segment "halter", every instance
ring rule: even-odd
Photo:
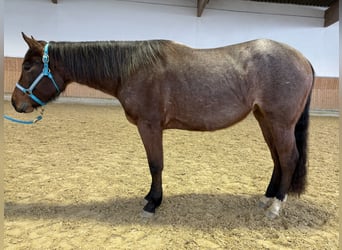
[[[49,43],[46,43],[45,47],[44,48],[44,53],[42,59],[44,65],[43,69],[41,73],[33,82],[30,86],[29,88],[25,88],[21,85],[18,83],[16,83],[16,87],[24,93],[26,94],[33,100],[37,103],[42,106],[46,105],[46,103],[40,100],[37,96],[33,94],[33,91],[42,79],[43,77],[47,77],[50,79],[54,86],[57,91],[56,95],[60,94],[60,90],[53,76],[50,71],[49,66],[49,60],[48,49]]]
[[[60,90],[53,76],[50,71],[48,64],[49,63],[48,48],[49,44],[47,43],[44,47],[44,53],[42,59],[42,60],[44,64],[43,69],[41,73],[33,82],[30,86],[29,88],[25,88],[21,85],[18,83],[16,83],[16,87],[24,93],[26,94],[33,100],[37,103],[42,106],[46,105],[46,103],[40,100],[37,96],[33,94],[33,91],[36,87],[43,77],[47,77],[50,79],[54,86],[57,91],[56,95],[60,94]],[[27,121],[16,119],[7,115],[4,115],[4,118],[13,122],[24,124],[33,124],[41,120],[43,115],[44,109],[42,109],[40,115],[38,116],[33,120]]]

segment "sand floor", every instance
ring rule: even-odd
[[[46,108],[43,120],[34,125],[20,125],[5,121],[5,249],[321,249],[338,249],[338,178],[339,174],[338,159],[338,118],[326,117],[311,117],[308,185],[306,193],[299,198],[290,196],[280,218],[273,220],[266,219],[263,209],[257,208],[257,202],[266,189],[272,170],[271,157],[255,119],[251,116],[231,128],[214,132],[194,132],[175,130],[164,131],[164,152],[165,166],[163,174],[164,200],[153,219],[147,219],[140,216],[143,205],[143,198],[149,189],[150,177],[144,150],[136,128],[127,121],[121,107],[56,104],[50,104]],[[30,119],[36,114],[16,114],[9,103],[5,101],[5,113],[21,118]]]

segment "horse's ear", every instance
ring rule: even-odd
[[[30,48],[38,47],[42,47],[40,46],[42,45],[33,38],[34,37],[30,38],[27,36],[22,32],[22,34],[23,38]]]

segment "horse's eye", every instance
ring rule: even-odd
[[[26,61],[23,65],[23,69],[26,71],[30,70],[31,66],[31,64],[27,62]]]

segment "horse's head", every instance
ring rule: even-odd
[[[27,113],[31,112],[36,108],[44,105],[58,96],[63,88],[64,82],[61,76],[54,67],[50,70],[48,53],[49,45],[46,41],[38,41],[33,38],[29,38],[23,32],[22,34],[24,39],[29,47],[23,60],[21,76],[12,94],[12,103],[17,112],[22,112]]]

